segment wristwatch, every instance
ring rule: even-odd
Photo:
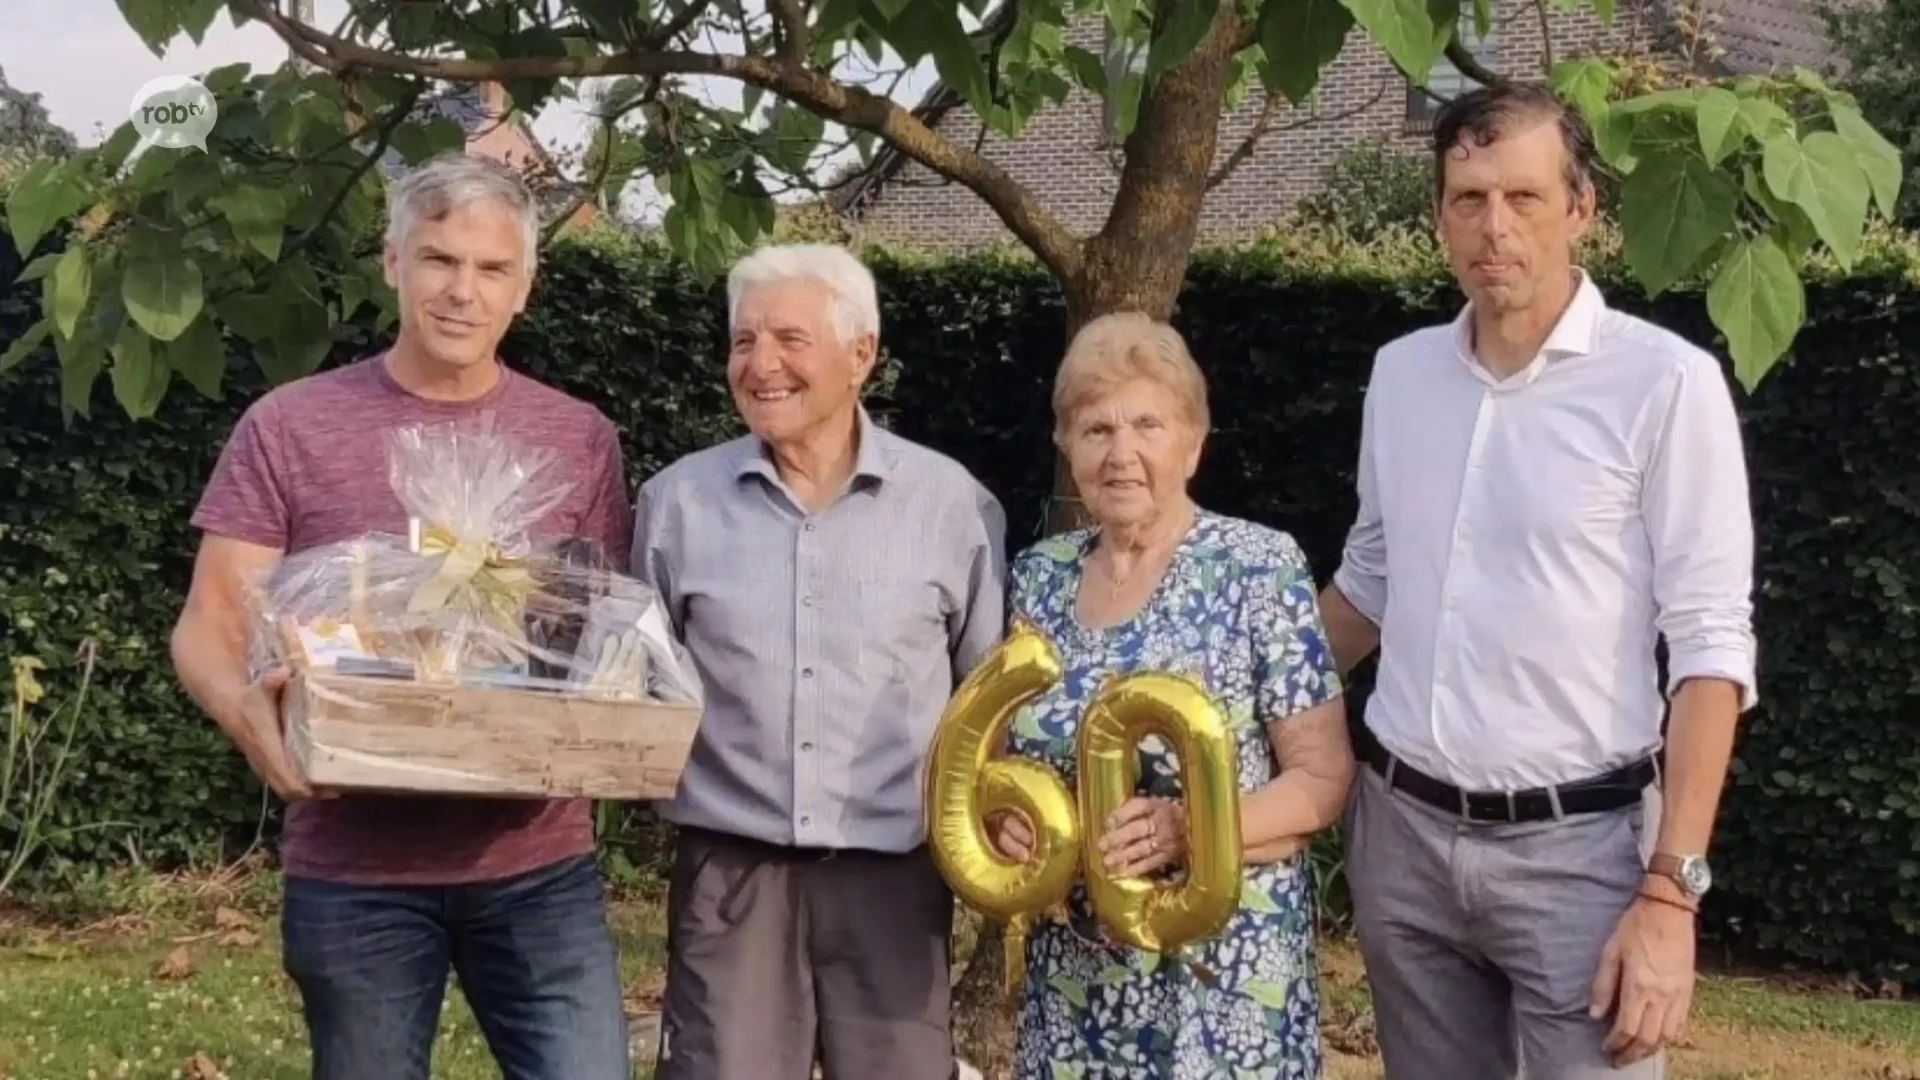
[[[1679,856],[1657,852],[1649,858],[1647,866],[1648,872],[1669,878],[1674,881],[1688,897],[1697,901],[1707,893],[1712,885],[1712,873],[1704,855],[1691,855]]]

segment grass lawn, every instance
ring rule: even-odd
[[[192,1080],[305,1080],[308,1068],[296,997],[280,972],[267,889],[228,881],[131,905],[142,913],[118,915],[74,932],[0,924],[0,1080],[93,1080],[182,1077]],[[1870,1000],[1830,990],[1789,990],[1776,981],[1713,975],[1702,982],[1691,1043],[1675,1051],[1669,1076],[1680,1080],[1920,1080],[1920,1004]],[[1335,941],[1326,946],[1327,1034],[1335,1080],[1360,1080],[1379,1075],[1371,1056],[1371,1021],[1357,957],[1349,945]],[[633,1013],[649,1010],[657,998],[662,947],[659,910],[645,903],[621,903],[614,908]],[[451,992],[435,1053],[435,1078],[474,1080],[498,1076],[462,999]]]

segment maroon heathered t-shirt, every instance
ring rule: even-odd
[[[633,516],[615,426],[597,409],[508,369],[484,397],[462,402],[436,402],[407,393],[390,375],[382,355],[278,387],[253,404],[236,425],[192,520],[199,529],[291,553],[375,531],[406,535],[407,514],[389,484],[385,432],[401,425],[452,421],[492,410],[496,431],[558,455],[550,475],[573,485],[564,502],[535,529],[537,539],[583,536],[600,542],[613,566],[627,567]],[[344,794],[334,799],[296,802],[287,809],[282,844],[282,864],[288,874],[335,881],[374,884],[447,884],[503,878],[593,850],[590,802]]]

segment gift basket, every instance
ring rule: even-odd
[[[571,486],[554,474],[555,455],[500,435],[490,414],[465,422],[403,427],[387,433],[390,484],[409,521],[406,535],[373,533],[301,551],[284,559],[253,591],[252,666],[290,671],[283,712],[290,755],[309,783],[326,788],[541,797],[664,798],[672,796],[697,727],[703,695],[695,667],[673,635],[661,600],[648,586],[614,569],[608,554],[587,538],[535,539],[535,527],[565,499]]]

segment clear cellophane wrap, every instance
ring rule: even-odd
[[[613,569],[597,543],[581,537],[539,542],[534,529],[570,492],[552,451],[526,446],[496,431],[490,414],[466,422],[402,427],[387,433],[390,484],[409,519],[407,535],[374,533],[300,551],[284,559],[254,591],[253,669],[284,667],[294,672],[367,675],[442,684],[491,685],[699,705],[703,694],[692,660],[674,638],[659,596],[642,583]]]

